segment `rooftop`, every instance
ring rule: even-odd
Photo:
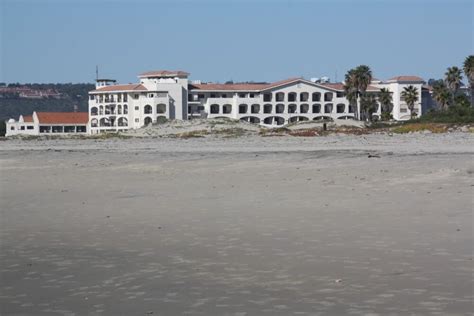
[[[186,78],[190,75],[188,72],[177,70],[157,70],[153,71],[150,71],[139,74],[138,78],[139,77],[141,78],[154,77],[167,77],[174,78],[172,77]]]
[[[124,85],[112,85],[100,87],[95,90],[89,92],[102,92],[121,91],[147,91],[146,87],[141,84],[126,84]]]
[[[37,118],[38,116],[39,123],[48,124],[88,124],[88,112],[36,112]]]
[[[423,78],[417,76],[411,75],[400,75],[402,76],[397,76],[389,79],[386,81],[404,82],[424,82]]]

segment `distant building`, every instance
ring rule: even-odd
[[[20,117],[19,121],[9,120],[7,126],[7,135],[24,134],[39,135],[51,133],[85,133],[94,134],[104,132],[113,132],[135,129],[167,119],[186,120],[196,118],[230,118],[269,127],[280,126],[296,122],[360,118],[360,109],[350,104],[346,97],[343,83],[329,83],[327,78],[307,80],[303,78],[292,78],[271,83],[253,82],[237,83],[231,82],[223,84],[205,83],[199,80],[189,81],[187,72],[162,70],[140,73],[138,83],[121,85],[110,79],[97,79],[95,90],[89,92],[89,113],[48,113],[35,112],[31,117]],[[394,120],[408,120],[413,116],[402,96],[403,89],[411,85],[418,90],[419,96],[414,108],[414,116],[418,117],[432,105],[426,104],[425,98],[429,93],[423,86],[424,82],[422,78],[415,76],[398,76],[385,80],[373,79],[367,88],[367,93],[377,95],[383,87],[392,92],[393,109],[392,114]],[[381,117],[381,107],[378,103],[376,111],[371,115],[375,120]]]
[[[32,116],[20,116],[18,121],[11,119],[6,122],[6,136],[23,135],[58,135],[81,134],[89,134],[88,124],[89,120],[87,112],[33,112]]]
[[[98,80],[95,90],[89,93],[90,132],[95,133],[107,131],[119,131],[138,128],[154,123],[162,119],[171,119],[186,120],[196,117],[219,118],[223,117],[240,120],[265,126],[279,126],[294,122],[303,121],[331,119],[354,119],[356,110],[348,101],[345,96],[343,83],[330,83],[325,80],[307,80],[303,78],[293,78],[271,83],[229,83],[223,84],[203,83],[199,80],[188,81],[189,73],[182,71],[170,71],[163,70],[147,72],[139,75],[140,82],[135,84],[117,85],[111,80]],[[403,88],[413,84],[419,91],[419,99],[414,108],[417,117],[422,114],[421,104],[423,79],[416,76],[397,76],[386,81],[374,80],[369,86],[366,92],[377,94],[383,86],[392,92],[393,100],[393,108],[392,115],[395,120],[407,120],[412,116],[401,95]],[[373,114],[373,118],[380,118],[380,104]]]
[[[392,94],[393,109],[392,112],[393,119],[399,121],[411,119],[412,115],[402,95],[403,89],[411,85],[415,87],[418,92],[418,99],[414,106],[414,116],[419,117],[422,113],[422,95],[423,97],[422,87],[425,81],[420,77],[411,75],[407,76],[399,76],[391,78],[385,81],[377,80],[372,82],[372,85],[379,88],[387,88]]]

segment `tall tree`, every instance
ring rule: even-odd
[[[372,121],[372,114],[376,111],[377,107],[377,98],[375,94],[371,93],[365,93],[361,95],[360,99],[360,103],[362,115],[362,118],[365,120]]]
[[[451,94],[451,100],[453,104],[454,102],[454,98],[461,84],[462,76],[462,74],[461,69],[455,66],[448,68],[445,74],[445,82],[448,89],[450,90]]]
[[[469,55],[471,56],[466,57],[465,62],[464,60],[463,67],[464,73],[469,83],[470,91],[470,100],[471,106],[474,106],[474,55]]]
[[[390,117],[391,112],[393,108],[393,104],[392,93],[386,88],[381,88],[381,89],[378,95],[378,99],[381,106],[381,118],[384,120],[388,120]]]
[[[440,82],[436,82],[433,86],[433,97],[436,102],[438,105],[442,110],[446,110],[448,107],[451,101],[451,95],[444,82],[442,81],[438,81]]]
[[[369,66],[364,65],[360,65],[355,68],[350,70],[346,73],[345,80],[345,91],[349,101],[354,106],[355,104],[355,115],[357,119],[359,115],[359,103],[361,95],[365,93],[369,85],[372,80],[372,73]]]
[[[409,86],[404,88],[402,92],[401,91],[401,95],[404,99],[410,111],[411,116],[412,118],[417,115],[416,114],[414,110],[415,109],[415,105],[418,100],[418,98],[419,94],[417,88],[412,85]]]

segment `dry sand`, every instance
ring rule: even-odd
[[[474,135],[467,133],[439,134],[336,136],[308,138],[276,137],[245,137],[233,139],[200,139],[18,140],[0,142],[0,274],[0,315],[466,315],[473,311],[473,217]],[[368,158],[368,153],[381,157]]]

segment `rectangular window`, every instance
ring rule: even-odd
[[[28,131],[29,130],[33,130],[34,128],[34,126],[27,126]]]
[[[255,94],[254,93],[250,93],[249,96],[250,98],[254,98],[255,96]]]
[[[152,93],[148,95],[149,98],[153,98],[154,97],[154,93],[153,95]]]
[[[123,101],[126,102],[127,102],[127,95],[125,92],[123,95]]]
[[[13,126],[12,125],[11,130],[15,130],[15,127]]]
[[[211,94],[210,97],[212,98],[216,98],[216,94]]]
[[[133,99],[138,99],[139,98],[139,94],[134,94],[133,97]]]
[[[227,95],[226,94],[222,94],[221,97],[223,98],[227,98]]]
[[[135,110],[138,111],[139,110],[139,106],[135,106]]]
[[[337,92],[337,93],[336,97],[339,98],[345,97],[344,96],[344,92]]]
[[[204,97],[204,94],[198,94],[198,99],[204,99],[205,95]]]
[[[138,124],[139,120],[138,117],[137,119],[136,117],[135,122],[137,122]]]
[[[94,100],[95,98],[95,96],[94,95],[90,95],[90,100]]]
[[[246,94],[244,93],[239,93],[239,98],[245,98],[246,96]]]

